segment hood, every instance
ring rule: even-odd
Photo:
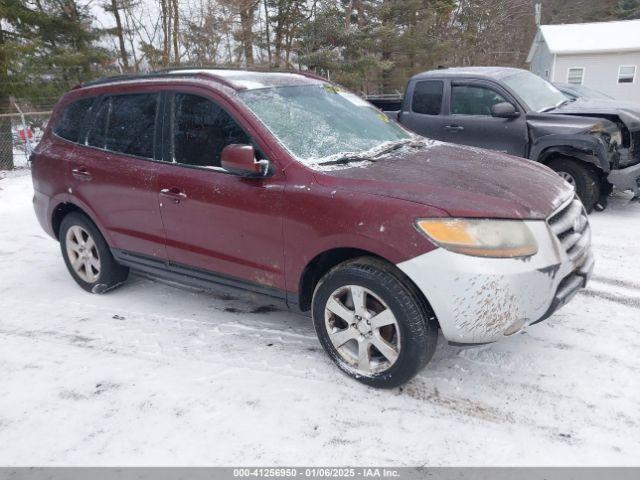
[[[565,201],[573,195],[573,189],[555,173],[543,165],[524,159],[477,148],[432,141],[427,141],[425,146],[416,148],[408,147],[381,158],[374,163],[367,163],[340,169],[324,171],[317,175],[318,182],[330,186],[377,195],[391,197],[436,207],[455,217],[477,217],[515,219],[545,219]]]
[[[592,131],[604,129],[608,131],[615,132],[618,130],[617,126],[612,122],[604,118],[591,117],[584,115],[577,115],[553,113],[544,112],[527,114],[526,120],[530,130],[530,136],[534,139],[547,135],[577,135],[591,132]]]
[[[548,113],[557,114],[587,116],[601,117],[614,119],[616,116],[623,122],[630,131],[640,131],[640,104],[632,102],[604,99],[599,99],[579,98],[551,111]]]

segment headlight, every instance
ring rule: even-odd
[[[614,142],[618,147],[622,146],[622,132],[619,130],[615,131],[617,132],[612,133],[610,137],[610,141],[613,145]]]
[[[530,256],[536,254],[538,250],[537,243],[530,230],[524,222],[515,220],[495,220],[477,219],[449,218],[447,219],[421,219],[416,222],[417,228],[426,235],[437,245],[448,250],[458,253],[475,256],[505,258]]]

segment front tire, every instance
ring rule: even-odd
[[[67,268],[74,279],[84,290],[94,293],[103,293],[119,285],[125,281],[128,275],[129,269],[117,263],[113,257],[109,247],[100,232],[92,221],[84,214],[77,212],[71,212],[61,221],[59,236],[62,254]]]
[[[403,384],[417,374],[430,360],[435,350],[438,333],[436,321],[428,306],[417,293],[415,287],[393,266],[373,258],[363,257],[340,264],[331,270],[319,281],[314,293],[312,307],[314,325],[321,344],[329,356],[343,372],[362,383],[379,388],[392,388]]]
[[[592,211],[600,199],[601,195],[601,180],[599,172],[593,167],[583,162],[568,158],[562,157],[551,160],[547,165],[551,168],[575,188],[577,194],[589,214]]]

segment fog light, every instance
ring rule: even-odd
[[[512,335],[520,331],[524,324],[526,319],[522,318],[523,319],[516,319],[503,333],[503,335],[508,336]]]

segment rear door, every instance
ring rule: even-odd
[[[423,136],[439,140],[444,140],[446,132],[442,128],[446,119],[442,116],[443,102],[446,92],[446,84],[444,80],[438,79],[430,79],[428,80],[419,80],[411,83],[405,95],[402,109],[400,113],[400,119],[402,124],[411,130]]]
[[[167,253],[173,268],[190,275],[279,296],[284,289],[282,219],[282,195],[284,187],[284,173],[276,167],[272,176],[258,179],[245,178],[225,171],[220,164],[222,148],[230,144],[252,144],[258,153],[258,158],[266,158],[266,150],[260,144],[248,124],[232,114],[232,105],[224,103],[224,99],[211,97],[207,91],[176,92],[167,95],[165,110],[166,163],[161,166],[158,191],[166,236]]]
[[[449,97],[445,107],[447,115],[443,116],[442,139],[449,142],[480,147],[503,152],[519,156],[525,156],[528,138],[525,115],[513,98],[505,91],[492,83],[480,81],[456,81],[452,80],[449,89]],[[521,114],[515,118],[501,118],[493,117],[491,113],[491,106],[503,102],[512,103]]]
[[[94,109],[95,114],[69,165],[71,172],[73,194],[91,209],[100,225],[104,228],[108,243],[113,248],[162,260],[166,259],[163,228],[157,199],[158,163],[160,148],[156,126],[159,121],[159,93],[129,93],[128,94],[103,96]]]

